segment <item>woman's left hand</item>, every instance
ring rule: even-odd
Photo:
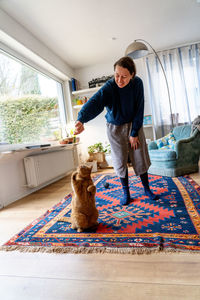
[[[130,145],[131,143],[131,148],[134,148],[134,150],[138,149],[140,144],[139,139],[138,137],[134,137],[130,136],[129,139]]]

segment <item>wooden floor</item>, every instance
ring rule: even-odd
[[[45,299],[52,300],[90,300],[135,299],[139,300],[143,299],[148,300],[169,300],[182,299],[195,300],[200,299],[200,254],[168,254],[132,255],[108,254],[52,254],[34,253],[6,252],[0,251],[0,300],[41,300]],[[38,217],[55,204],[71,191],[70,180],[69,176],[12,204],[0,211],[0,244],[5,242],[31,222]],[[200,173],[191,175],[200,185]]]

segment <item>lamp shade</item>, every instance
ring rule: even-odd
[[[138,42],[134,41],[136,42],[131,43],[127,48],[125,52],[125,55],[130,57],[134,59],[140,58],[147,55],[148,54],[148,50],[147,46],[143,43],[142,42]]]

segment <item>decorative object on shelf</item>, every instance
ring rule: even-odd
[[[143,128],[145,129],[149,128],[153,131],[152,132],[151,136],[149,136],[149,132],[146,132],[145,135],[147,137],[149,138],[146,138],[146,142],[148,145],[151,141],[151,139],[155,140],[156,139],[156,135],[154,126],[153,122],[152,115],[145,115],[143,121]]]
[[[160,59],[157,53],[153,47],[146,41],[142,39],[136,39],[135,41],[128,46],[124,54],[134,59],[140,58],[147,55],[149,51],[147,46],[144,44],[147,44],[152,50],[156,56],[160,64],[161,68],[162,69],[166,84],[168,96],[169,106],[171,119],[172,129],[174,126],[173,117],[172,112],[171,101],[169,89],[169,86],[166,74],[164,68]]]
[[[82,105],[86,103],[89,99],[89,97],[84,96],[82,97],[78,97],[72,100],[74,106],[77,105]]]
[[[89,100],[92,95],[100,89],[100,87],[96,87],[92,88],[84,89],[72,92],[72,103],[73,109],[78,110]]]
[[[144,118],[143,123],[144,127],[146,125],[152,125],[153,124],[152,121],[152,116],[150,115],[145,115]]]
[[[102,76],[101,78],[97,78],[93,79],[92,80],[88,82],[89,88],[91,88],[101,86],[107,81],[113,77],[113,75],[108,75],[110,76]]]
[[[77,80],[75,78],[71,78],[71,85],[72,91],[77,91],[79,89],[79,85]]]

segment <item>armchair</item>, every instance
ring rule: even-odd
[[[148,147],[151,163],[151,165],[149,169],[149,173],[164,176],[174,177],[183,175],[195,172],[198,172],[198,165],[200,154],[200,132],[197,128],[191,133],[192,127],[191,125],[185,125],[181,126],[178,126],[173,129],[170,134],[170,139],[173,135],[173,144],[168,139],[169,135],[163,138],[149,143]]]

